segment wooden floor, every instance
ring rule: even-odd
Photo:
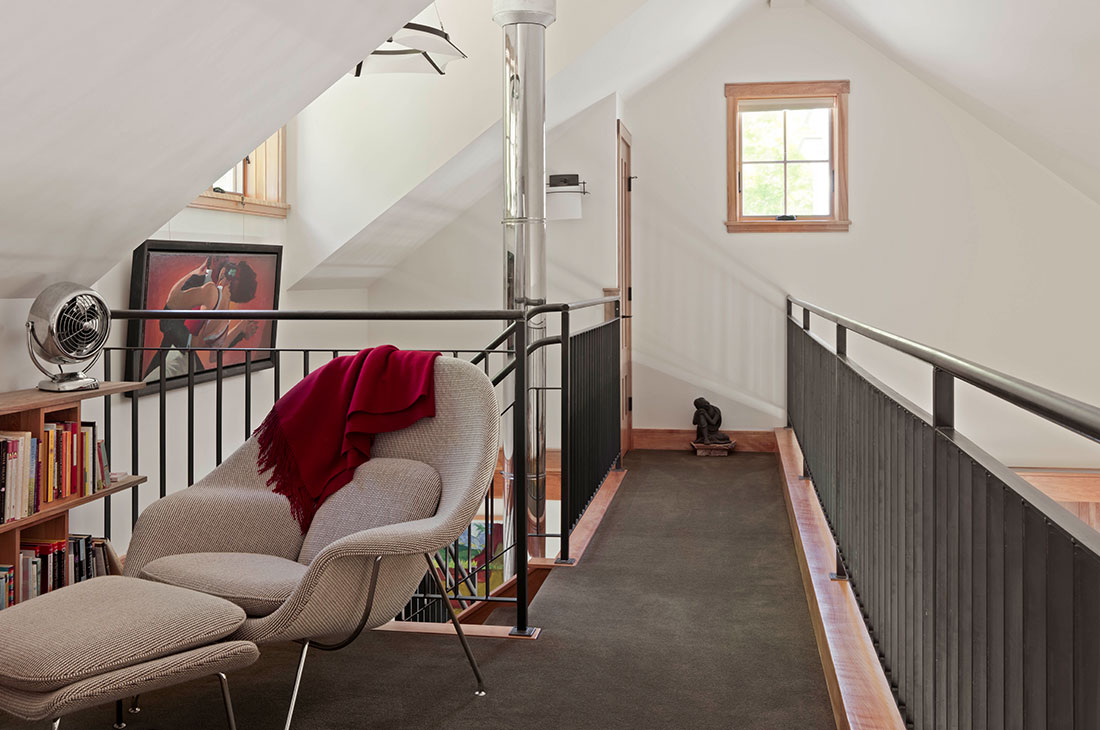
[[[810,480],[802,478],[802,455],[793,431],[789,429],[775,429],[788,509],[811,616],[833,707],[834,718],[839,730],[904,730],[905,726],[862,619],[858,604],[847,582],[830,580],[829,574],[834,570],[836,547]]]
[[[1018,468],[1014,471],[1091,527],[1100,530],[1100,471],[1090,470]]]

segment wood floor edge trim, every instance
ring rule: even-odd
[[[666,450],[691,451],[691,443],[695,437],[695,429],[673,429],[635,428],[631,430],[632,450]],[[759,430],[722,430],[736,443],[734,452],[763,453],[776,453],[777,449],[775,431]]]
[[[573,563],[557,563],[556,558],[528,558],[528,606],[532,602],[551,571],[558,568],[571,568],[579,565],[584,554],[600,525],[627,473],[625,469],[612,469],[604,479],[570,536],[570,553]],[[459,621],[464,627],[483,625],[492,613],[504,604],[489,602],[478,602],[458,614]],[[517,580],[513,577],[496,588],[490,595],[496,597],[515,596]]]
[[[574,561],[573,565],[565,564],[559,564],[554,567],[574,567],[581,563],[584,554],[595,535],[614,499],[627,473],[627,469],[617,469],[608,473],[600,487],[570,535],[570,556]]]
[[[801,452],[791,429],[775,429],[784,494],[808,603],[838,730],[905,730],[905,725],[895,701],[849,584],[830,580],[829,574],[835,566],[835,545],[810,480],[801,479]]]
[[[392,620],[380,626],[374,630],[401,633],[414,633],[430,635],[444,635],[457,636],[453,625],[449,623],[438,623],[403,621],[396,621]],[[463,632],[467,637],[476,638],[495,638],[527,640],[537,639],[541,634],[541,628],[534,628],[531,636],[511,635],[511,627],[507,626],[475,624],[463,624]]]

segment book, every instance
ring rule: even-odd
[[[105,444],[103,440],[99,440],[96,445],[99,457],[98,461],[99,469],[99,479],[100,489],[106,488],[111,483],[110,472],[110,467],[107,457]]]
[[[11,565],[0,565],[0,609],[6,608],[15,604],[15,567]]]

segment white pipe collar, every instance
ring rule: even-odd
[[[502,26],[523,23],[535,24],[547,27],[556,20],[556,0],[493,0],[493,20]]]

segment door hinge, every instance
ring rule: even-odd
[[[628,412],[632,412],[633,408],[633,399],[632,397],[628,397]]]
[[[627,294],[627,301],[632,301],[632,287],[628,287]]]
[[[627,179],[627,190],[628,192],[632,192],[632,181],[638,177],[639,176],[628,176]]]

